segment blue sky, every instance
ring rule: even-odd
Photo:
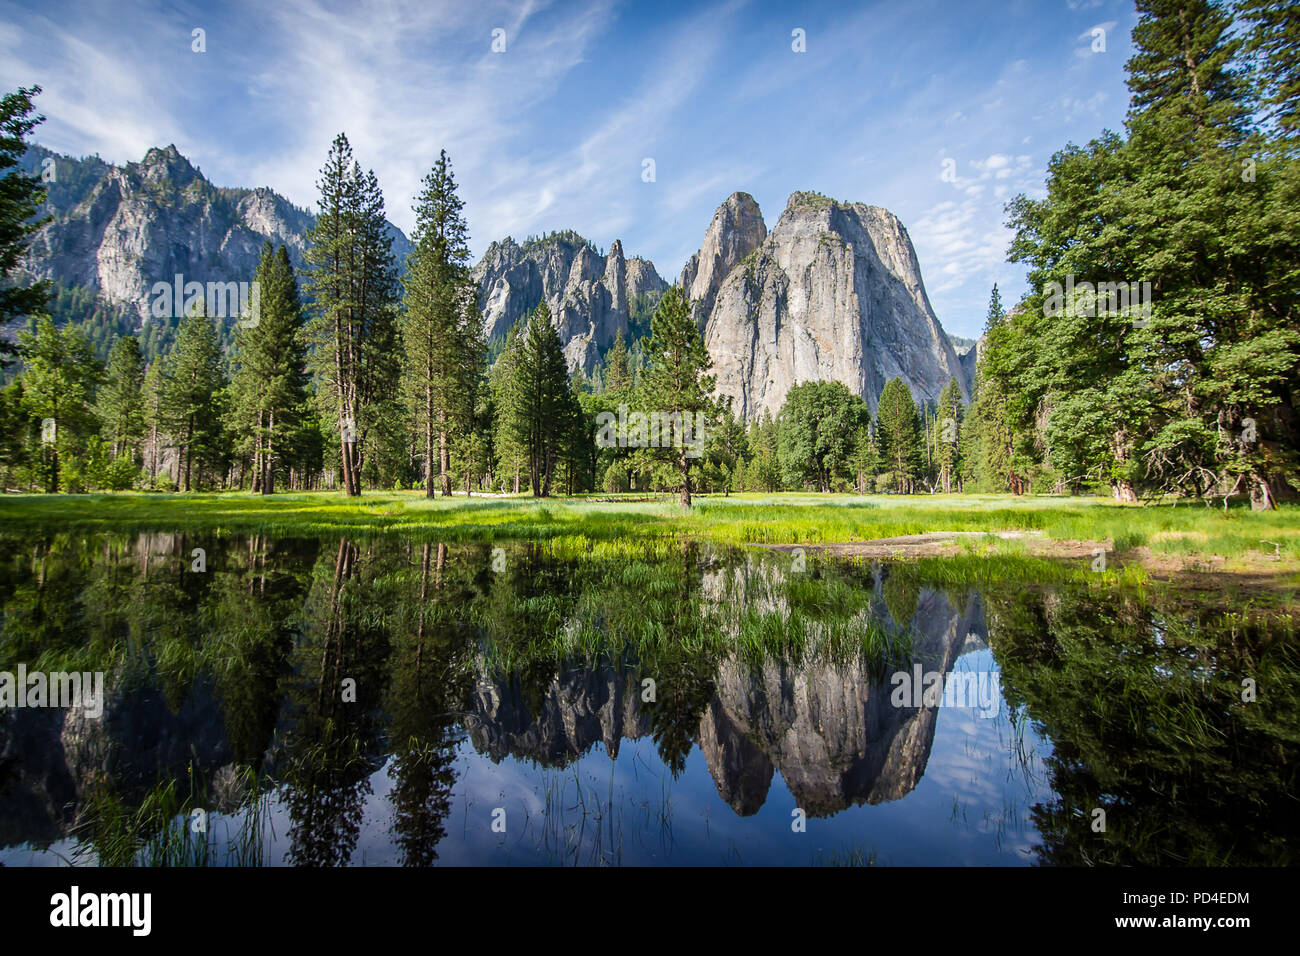
[[[1023,269],[1007,262],[1003,201],[1019,192],[1041,196],[1045,167],[1055,149],[1122,126],[1127,100],[1123,68],[1136,15],[1131,3],[1114,0],[944,0],[794,5],[780,2],[662,3],[399,0],[370,4],[292,0],[222,3],[13,3],[0,0],[0,86],[42,85],[38,106],[48,118],[35,139],[58,151],[122,162],[140,159],[150,146],[173,143],[218,186],[270,186],[305,208],[315,203],[315,181],[333,135],[345,130],[361,163],[378,173],[392,220],[409,232],[419,180],[442,147],[451,155],[466,206],[475,260],[493,239],[572,227],[604,248],[620,237],[628,254],[647,256],[670,282],[699,243],[716,207],[734,190],[752,193],[771,229],[793,190],[808,189],[892,209],[909,229],[935,311],[949,333],[974,336],[981,330],[990,286],[996,280],[1011,303],[1023,292]],[[205,30],[206,53],[191,51],[195,28]],[[1093,27],[1105,29],[1105,52],[1093,52]],[[505,30],[505,52],[492,52],[495,29]],[[806,52],[792,50],[794,29],[804,30]],[[641,178],[646,158],[655,160],[655,182]],[[956,182],[943,178],[945,159],[953,159]]]

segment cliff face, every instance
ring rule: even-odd
[[[794,193],[775,228],[720,283],[704,324],[705,343],[716,367],[719,394],[732,396],[737,410],[746,420],[778,412],[792,386],[805,381],[841,381],[866,400],[873,413],[885,382],[900,376],[919,400],[936,400],[945,384],[954,376],[969,399],[965,373],[927,299],[912,244],[902,223],[886,209],[855,203],[841,203],[813,193]],[[751,230],[728,246],[741,249],[755,233]]]
[[[54,181],[48,184],[47,211],[54,218],[34,236],[21,268],[27,276],[95,290],[111,303],[133,308],[144,322],[150,316],[151,290],[156,282],[172,283],[178,273],[188,282],[251,282],[265,241],[287,246],[294,267],[300,267],[313,216],[268,188],[232,189],[215,187],[173,146],[150,149],[142,161],[119,168],[94,158],[79,160],[33,146],[22,158],[28,173],[52,170]],[[405,235],[390,225],[394,253],[400,266],[411,249]]]
[[[956,377],[967,397],[973,356],[959,359],[930,308],[908,233],[895,216],[880,207],[838,202],[814,193],[795,193],[770,234],[753,197],[738,191],[718,206],[700,247],[683,268],[679,281],[691,300],[718,378],[718,389],[746,420],[778,412],[790,388],[803,381],[840,381],[865,399],[873,411],[886,380],[901,376],[919,400],[935,400],[950,378]],[[97,160],[62,157],[36,146],[26,152],[22,164],[29,173],[53,172],[47,206],[54,219],[37,233],[21,266],[26,276],[96,290],[108,301],[148,318],[154,284],[182,275],[187,283],[251,281],[264,241],[285,245],[299,268],[313,217],[269,189],[217,189],[173,146],[151,149],[141,162],[119,167]],[[649,332],[650,314],[667,285],[647,259],[626,256],[619,240],[603,255],[577,233],[565,232],[519,244],[508,238],[492,244],[474,269],[487,338],[501,337],[543,300],[549,305],[570,368],[590,374],[620,331],[630,341]],[[399,267],[411,249],[406,237],[390,226]]]
[[[706,232],[700,251],[692,255],[683,270],[679,283],[695,307],[697,322],[702,325],[711,314],[719,288],[730,272],[765,240],[768,233],[757,202],[747,193],[737,192],[732,194],[717,210]]]
[[[493,243],[474,269],[486,337],[501,337],[545,299],[558,331],[570,369],[591,373],[620,330],[630,342],[634,326],[648,331],[649,313],[667,285],[647,259],[625,257],[621,241],[616,240],[606,256],[599,255],[587,240],[570,232],[519,245],[509,238]]]

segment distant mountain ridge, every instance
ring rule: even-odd
[[[53,219],[34,236],[22,266],[28,278],[54,280],[64,285],[92,290],[113,304],[136,310],[142,323],[149,317],[150,291],[157,282],[172,282],[177,274],[201,283],[252,281],[265,240],[286,246],[294,266],[300,268],[313,216],[269,188],[217,188],[172,145],[150,149],[141,162],[115,166],[95,157],[75,159],[33,144],[24,155],[22,165],[32,175],[50,171],[46,206]],[[390,223],[394,254],[402,265],[411,247],[404,233]]]
[[[607,255],[601,256],[588,240],[570,231],[517,244],[511,237],[492,243],[472,272],[477,283],[485,333],[489,340],[500,338],[545,299],[561,339],[570,368],[590,375],[620,331],[629,342],[635,335],[648,332],[649,315],[659,297],[668,286],[648,260],[625,256],[621,240],[615,240]]]
[[[880,207],[840,202],[817,193],[795,192],[770,233],[753,196],[736,191],[719,206],[678,280],[689,296],[718,378],[718,387],[745,421],[777,412],[793,385],[808,381],[841,381],[874,408],[886,380],[900,376],[920,401],[934,401],[953,377],[968,398],[976,349],[956,350],[929,305],[910,238],[896,216]],[[63,301],[106,303],[126,315],[125,328],[141,327],[150,316],[151,290],[158,281],[236,282],[252,280],[264,241],[285,245],[295,266],[300,269],[313,216],[269,188],[217,188],[172,145],[150,149],[140,162],[117,166],[93,156],[76,160],[33,144],[22,159],[27,173],[49,172],[47,208],[53,220],[36,233],[22,267],[29,279],[55,279]],[[603,255],[589,240],[570,230],[520,242],[509,237],[493,242],[473,269],[487,339],[497,341],[545,300],[550,310],[571,369],[592,375],[620,331],[630,343],[649,332],[650,315],[668,284],[648,259],[626,255],[619,239]],[[394,254],[403,269],[412,243],[390,222]]]

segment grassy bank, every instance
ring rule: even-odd
[[[399,533],[419,539],[461,542],[546,540],[571,550],[688,538],[726,544],[816,544],[854,542],[939,531],[986,532],[1040,532],[1046,542],[1099,542],[1115,553],[1140,553],[1171,562],[1215,561],[1215,570],[1231,570],[1234,562],[1270,566],[1279,571],[1300,570],[1300,507],[1288,506],[1267,513],[1209,508],[1199,504],[1119,506],[1104,499],[960,495],[915,497],[782,494],[700,498],[691,512],[684,512],[671,500],[484,498],[427,499],[415,492],[374,493],[350,500],[333,491],[263,497],[237,493],[203,494],[0,495],[0,529],[19,532],[225,531],[286,536]],[[962,545],[966,551],[991,548],[1012,552],[1025,546],[1019,541],[981,543],[975,538]]]

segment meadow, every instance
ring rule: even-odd
[[[0,527],[9,532],[222,532],[292,536],[399,534],[410,539],[449,542],[545,541],[558,551],[580,554],[589,550],[636,553],[652,545],[691,540],[727,545],[830,545],[937,532],[987,533],[990,538],[962,538],[961,553],[1079,557],[1095,544],[1120,559],[1168,570],[1261,571],[1290,574],[1300,571],[1300,506],[1286,504],[1269,513],[1183,502],[1120,506],[1105,498],[991,495],[881,496],[794,494],[700,496],[691,511],[683,511],[671,496],[658,500],[611,496],[556,498],[462,496],[428,499],[418,492],[381,492],[350,499],[335,491],[261,496],[232,492],[183,494],[0,495]],[[993,536],[1007,533],[1033,536],[1001,540]]]

